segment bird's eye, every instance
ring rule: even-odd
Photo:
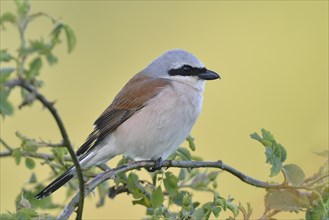
[[[190,72],[192,69],[192,67],[188,65],[184,65],[183,68],[184,71],[186,72]]]
[[[184,65],[176,69],[170,69],[168,72],[169,75],[173,76],[177,75],[184,76],[192,76],[196,75],[196,68],[191,67],[193,66],[188,65]]]

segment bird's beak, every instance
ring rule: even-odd
[[[206,70],[208,71],[198,74],[198,76],[199,78],[205,80],[214,80],[219,78],[220,80],[220,76],[215,72],[210,70]]]

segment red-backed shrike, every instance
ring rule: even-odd
[[[121,154],[136,161],[141,160],[155,160],[159,163],[173,153],[187,137],[201,112],[205,80],[212,80],[220,78],[218,74],[205,68],[202,62],[197,59],[194,55],[186,51],[179,49],[175,49],[166,52],[156,59],[148,66],[132,78],[117,95],[112,103],[99,117],[94,124],[94,129],[85,142],[76,153],[82,168],[84,169],[104,163],[116,156]],[[51,183],[35,197],[40,199],[49,195],[58,189],[76,175],[76,168],[72,167]]]

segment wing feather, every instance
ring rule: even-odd
[[[167,79],[159,78],[155,78],[139,73],[130,80],[118,94],[115,98],[111,105],[101,114],[94,124],[95,125],[94,130],[88,137],[85,142],[77,151],[77,155],[80,156],[86,153],[95,147],[101,141],[108,135],[112,132],[125,121],[131,117],[135,113],[144,107],[144,104],[150,99],[156,96],[165,86],[170,85],[170,81]]]

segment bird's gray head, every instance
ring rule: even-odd
[[[174,49],[166,52],[154,60],[143,72],[146,74],[158,77],[162,77],[167,78],[171,76],[193,77],[199,79],[207,80],[211,80],[219,78],[219,75],[212,71],[206,69],[203,63],[192,54],[184,50],[180,49]]]

